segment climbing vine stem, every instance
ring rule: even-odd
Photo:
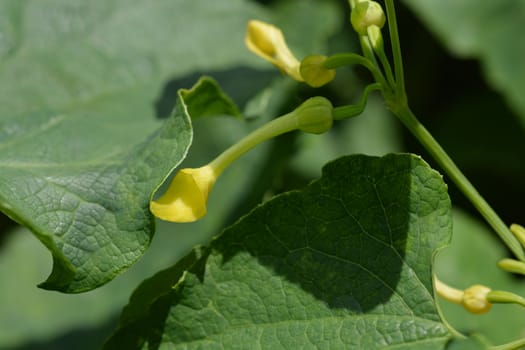
[[[520,261],[525,261],[525,255],[521,245],[506,225],[488,203],[479,193],[452,160],[440,145],[422,124],[418,120],[410,109],[407,104],[395,104],[389,104],[393,112],[404,124],[434,158],[450,178],[469,200],[496,232],[503,241]]]
[[[397,87],[397,91],[402,94],[402,98],[406,99],[405,85],[403,67],[399,35],[397,22],[394,4],[394,0],[386,0],[385,3],[388,21],[389,34],[390,36],[394,66],[395,78]]]
[[[451,179],[471,202],[480,213],[519,260],[525,261],[525,255],[522,246],[506,225],[483,197],[479,193],[452,160],[440,145],[422,124],[418,120],[409,107],[406,94],[402,59],[398,29],[394,4],[394,0],[385,0],[389,32],[391,43],[396,84],[393,95],[389,98],[387,95],[387,104],[392,111],[422,144],[438,163]]]

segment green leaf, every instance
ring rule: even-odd
[[[489,81],[494,87],[505,95],[510,103],[521,116],[521,120],[525,123],[525,102],[521,92],[525,90],[525,65],[522,60],[525,55],[525,41],[515,36],[521,32],[525,18],[525,2],[510,0],[488,1],[466,0],[459,1],[453,0],[440,1],[428,0],[405,0],[406,4],[416,12],[419,16],[439,37],[448,47],[452,52],[463,57],[480,59],[486,72]]]
[[[167,222],[157,221],[154,239],[143,256],[131,268],[111,282],[90,292],[65,296],[61,294],[34,288],[35,282],[45,279],[52,265],[49,254],[28,230],[19,227],[9,234],[6,230],[0,231],[0,238],[7,233],[7,240],[0,248],[0,279],[2,286],[0,294],[0,349],[23,348],[35,343],[51,349],[71,348],[80,349],[94,349],[99,347],[115,326],[115,317],[128,302],[131,291],[146,278],[182,259],[196,244],[209,241],[210,237],[217,234],[217,228],[232,220],[232,212],[238,213],[237,207],[242,206],[243,214],[252,207],[244,205],[245,197],[255,195],[252,182],[259,177],[265,165],[270,142],[247,154],[233,164],[214,187],[208,202],[209,213],[202,220],[190,225],[176,225]],[[261,117],[249,123],[242,122],[230,116],[222,116],[211,118],[198,118],[192,121],[194,141],[184,161],[188,166],[204,164],[219,150],[224,149],[269,119],[270,115]],[[291,94],[285,89],[276,89],[275,94],[280,97]],[[93,337],[93,330],[102,329],[99,337]],[[276,108],[280,107],[277,102],[270,105]],[[252,188],[247,194],[245,188]],[[66,347],[64,340],[69,340]],[[74,336],[67,337],[68,332]]]
[[[219,0],[210,5],[208,1],[161,0],[152,5],[148,0],[112,1],[97,0],[77,4],[66,0],[23,1],[7,0],[0,3],[0,163],[0,209],[35,232],[54,255],[55,269],[43,287],[70,292],[89,290],[108,281],[140,256],[149,243],[153,227],[145,203],[154,188],[184,156],[188,133],[184,124],[187,116],[178,115],[161,131],[152,106],[165,82],[171,78],[179,78],[204,70],[225,70],[241,66],[271,68],[249,53],[243,43],[244,28],[250,18],[273,17],[266,8],[246,0]],[[290,26],[323,15],[328,23],[334,23],[335,13],[332,4],[323,4],[319,13],[315,1],[302,1],[301,14],[297,13]],[[238,112],[222,95],[212,101],[225,101],[210,109],[195,112],[208,114],[216,108],[227,108],[222,113]],[[185,130],[178,148],[173,147],[176,130]],[[320,46],[321,39],[317,38],[300,47]],[[84,233],[79,236],[69,234],[70,230]],[[225,46],[224,38],[235,44]],[[101,237],[90,232],[104,232]],[[190,92],[188,98],[199,96]],[[79,203],[85,204],[79,209],[75,207]],[[320,36],[328,35],[325,29]],[[185,109],[179,105],[179,113]]]
[[[47,252],[28,230],[22,227],[17,227],[10,234],[0,254],[0,280],[3,284],[0,293],[0,349],[44,349],[98,349],[103,341],[110,333],[115,324],[115,315],[127,304],[130,292],[146,277],[171,264],[179,257],[185,255],[188,248],[193,245],[189,235],[181,237],[179,231],[175,236],[171,231],[164,234],[157,232],[155,238],[145,255],[124,274],[107,284],[91,292],[67,295],[34,288],[35,281],[42,280],[49,272],[52,263]],[[97,337],[93,331],[100,329]],[[67,337],[69,331],[71,336]]]
[[[3,210],[19,222],[29,227],[53,254],[53,271],[41,287],[68,292],[79,292],[91,289],[106,283],[133,263],[144,253],[154,233],[154,218],[149,212],[149,201],[152,193],[164,180],[174,167],[180,163],[187,153],[192,137],[191,125],[186,111],[193,108],[179,96],[178,104],[172,115],[159,130],[150,135],[142,135],[144,141],[128,150],[125,144],[108,144],[106,139],[111,137],[113,125],[104,120],[104,115],[87,115],[84,120],[49,113],[40,115],[34,119],[27,115],[8,124],[6,128],[22,128],[25,124],[33,132],[10,135],[2,144],[3,151],[0,157],[0,204]],[[209,80],[204,79],[194,87],[193,95],[198,94],[202,85],[206,89],[202,94],[209,94]],[[224,107],[230,103],[216,90],[210,98],[224,101]],[[110,129],[108,133],[98,131],[104,128]],[[79,141],[71,145],[68,138]],[[79,129],[77,123],[82,123],[83,128]],[[71,148],[63,149],[68,143]]]
[[[239,117],[241,117],[241,114],[238,108],[225,93],[223,93],[218,84],[214,80],[207,78],[202,78],[197,85],[190,89],[180,89],[180,95],[184,100],[187,105],[188,114],[193,118],[209,116],[216,116],[223,114]]]
[[[410,155],[389,155],[384,157],[351,156],[337,160],[324,168],[322,178],[301,191],[285,193],[258,207],[216,238],[201,259],[192,254],[184,262],[155,276],[138,289],[132,298],[128,310],[142,310],[132,314],[124,312],[120,327],[106,345],[107,349],[123,347],[134,348],[163,346],[174,348],[230,348],[245,344],[260,348],[301,348],[306,347],[371,349],[388,347],[441,349],[452,336],[439,319],[433,299],[431,264],[434,251],[447,245],[451,232],[450,202],[445,185],[440,176],[418,157]],[[144,297],[143,290],[157,291]],[[180,272],[183,267],[189,268],[185,274]],[[171,284],[166,280],[171,273]]]
[[[222,69],[240,64],[252,64],[258,60],[245,49],[243,42],[244,29],[248,20],[265,12],[251,2],[243,0],[216,0],[211,7],[207,1],[181,0],[159,0],[153,5],[149,0],[129,0],[76,2],[64,0],[22,1],[14,0],[5,0],[0,3],[0,32],[2,36],[0,43],[0,100],[0,115],[13,115],[46,107],[55,109],[61,107],[75,108],[80,104],[94,104],[100,97],[120,94],[135,86],[150,85],[154,96],[163,82],[169,77],[186,75],[197,70]],[[231,44],[226,51],[224,37]]]

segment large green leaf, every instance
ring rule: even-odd
[[[489,80],[494,87],[505,95],[512,106],[522,116],[521,120],[525,123],[525,100],[522,93],[525,89],[525,65],[522,60],[525,55],[525,42],[515,35],[521,33],[523,24],[525,20],[525,2],[512,0],[485,1],[473,0],[447,0],[443,1],[427,0],[404,0],[426,23],[454,53],[463,57],[479,58],[483,64]]]
[[[441,322],[435,308],[432,286],[431,265],[434,251],[447,244],[451,234],[450,202],[442,178],[419,158],[411,155],[390,155],[383,157],[351,156],[337,160],[324,168],[322,178],[301,191],[285,193],[258,207],[227,230],[212,242],[210,247],[195,251],[180,263],[146,281],[137,290],[122,315],[120,327],[105,348],[135,348],[164,346],[174,348],[230,348],[246,346],[261,348],[302,348],[306,347],[371,349],[388,347],[441,349],[452,336]]]
[[[131,291],[144,279],[176,262],[190,251],[197,244],[208,241],[211,236],[216,234],[217,228],[232,220],[232,215],[239,213],[238,206],[243,214],[251,208],[245,204],[247,196],[258,196],[252,182],[259,179],[260,174],[268,169],[265,165],[268,151],[276,147],[267,143],[248,153],[229,167],[214,187],[208,202],[209,213],[201,220],[191,225],[179,225],[158,221],[155,236],[144,256],[127,271],[111,282],[93,291],[66,296],[34,288],[35,282],[45,278],[51,267],[51,261],[48,253],[28,231],[22,228],[13,229],[4,245],[0,247],[0,311],[0,349],[44,348],[49,349],[97,349],[114,328],[115,317],[127,303]],[[197,119],[192,120],[194,141],[183,163],[188,166],[196,166],[207,163],[218,150],[224,149],[276,114],[275,110],[266,109],[269,114],[250,123],[241,122],[229,116]],[[290,95],[288,79],[279,79],[285,86],[272,88],[271,108],[278,109],[282,106],[275,99]],[[8,232],[0,230],[0,237]],[[92,336],[95,329],[100,336]],[[248,194],[244,188],[251,188]]]
[[[26,1],[8,0],[0,3],[0,157],[0,208],[21,223],[32,229],[54,255],[54,271],[43,287],[71,292],[88,290],[106,282],[140,257],[151,239],[153,225],[146,204],[152,191],[184,157],[190,138],[185,107],[179,104],[178,111],[160,132],[161,121],[155,119],[153,104],[167,79],[205,70],[224,70],[241,65],[252,66],[265,64],[247,51],[243,43],[243,29],[250,18],[272,18],[271,13],[261,6],[246,0],[199,1],[181,0],[164,0],[153,3],[145,0],[107,2],[103,0],[78,3],[62,0]],[[289,28],[300,26],[314,16],[324,16],[329,19],[324,27],[334,29],[334,13],[332,4],[317,6],[314,1],[302,2],[301,13],[288,23]],[[307,51],[320,45],[320,37],[328,35],[328,29],[309,42],[296,45]],[[221,113],[237,112],[231,105]],[[230,43],[239,43],[226,48],[224,37]],[[198,113],[210,114],[200,107]]]
[[[147,0],[130,0],[75,2],[64,0],[5,0],[0,3],[0,82],[0,115],[17,115],[22,112],[40,110],[44,107],[76,109],[81,104],[97,105],[100,98],[124,94],[136,86],[150,85],[151,91],[143,101],[150,102],[160,89],[160,84],[169,77],[188,74],[196,70],[219,69],[255,61],[243,46],[243,31],[248,19],[265,13],[261,8],[246,0],[218,0],[211,4],[207,1],[181,0],[158,0],[153,4]],[[224,37],[230,43],[239,43],[224,49]]]
[[[178,104],[172,115],[159,130],[150,135],[144,135],[142,143],[131,148],[125,144],[111,143],[114,128],[118,128],[114,117],[111,122],[104,121],[104,114],[89,113],[80,119],[48,113],[33,117],[28,115],[4,124],[5,129],[18,128],[23,131],[9,136],[2,144],[0,186],[0,202],[2,209],[19,222],[29,227],[53,254],[53,271],[42,287],[70,292],[78,292],[94,288],[108,281],[139,258],[148,246],[154,231],[154,219],[148,208],[151,194],[163,181],[169,173],[185,156],[191,142],[192,132],[187,110],[192,108],[179,96]],[[231,104],[212,81],[204,79],[186,96],[191,97],[202,87],[211,98],[222,99],[225,105]],[[134,127],[142,124],[139,120]]]

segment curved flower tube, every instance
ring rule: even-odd
[[[235,160],[258,144],[264,141],[290,131],[297,130],[317,134],[325,132],[331,128],[333,120],[333,108],[330,101],[322,97],[314,97],[307,100],[293,111],[271,121],[248,135],[225,151],[207,165],[199,168],[181,169],[173,179],[167,191],[158,199],[150,202],[150,211],[157,217],[163,220],[174,222],[193,222],[204,216],[207,211],[206,206],[209,194],[218,176]]]

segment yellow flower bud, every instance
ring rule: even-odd
[[[323,65],[327,58],[326,56],[316,55],[311,55],[306,57],[301,61],[300,68],[300,73],[305,82],[309,85],[313,87],[319,87],[324,85],[333,80],[335,76],[335,69],[327,69]]]
[[[382,8],[380,4],[374,1],[366,0],[360,0],[352,10],[350,19],[353,27],[355,31],[362,35],[366,35],[369,27],[374,25],[381,29],[385,25],[386,18]]]
[[[522,262],[514,259],[507,258],[499,261],[497,264],[498,267],[508,272],[520,274],[525,275],[525,263]]]
[[[286,43],[282,31],[278,28],[270,24],[257,20],[251,20],[248,24],[245,39],[245,43],[249,50],[257,55],[273,64],[283,72],[287,74],[297,81],[304,81],[299,71],[300,63],[292,53]]]
[[[212,167],[208,166],[204,166],[199,168],[189,168],[180,170],[173,179],[168,189],[165,194],[155,201],[150,201],[150,211],[157,217],[163,220],[174,222],[192,222],[197,220],[206,214],[206,204],[208,199],[208,195],[215,182],[217,175]]]
[[[269,139],[290,131],[297,130],[316,134],[328,131],[332,125],[333,119],[333,107],[329,100],[323,97],[313,97],[307,100],[293,111],[273,120],[259,128],[253,131],[238,142],[230,147],[205,166],[198,168],[189,168],[180,170],[173,179],[166,193],[156,200],[150,202],[150,211],[157,217],[163,220],[175,222],[193,222],[204,216],[207,211],[206,206],[209,194],[217,178],[232,162],[257,145]]]
[[[485,286],[481,285],[473,285],[465,290],[461,304],[470,312],[476,314],[486,313],[491,309],[492,305],[487,299],[487,296],[491,289]]]

